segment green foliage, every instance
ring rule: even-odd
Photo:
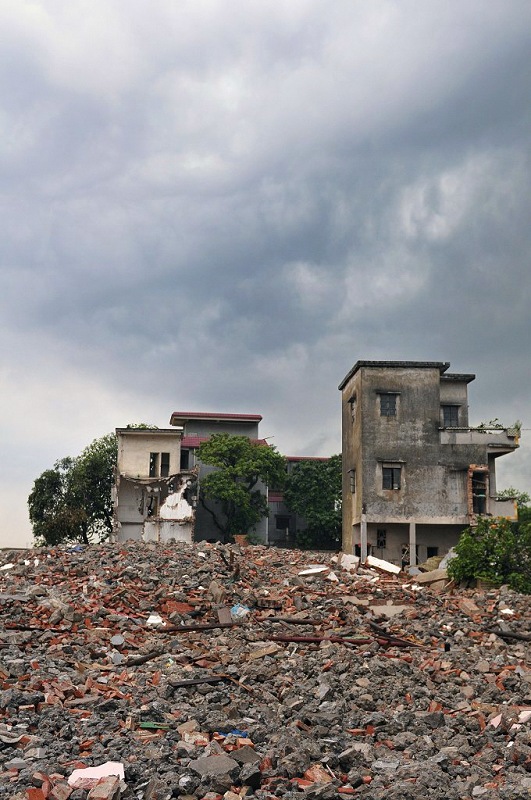
[[[285,460],[273,447],[253,442],[247,437],[222,433],[213,435],[199,446],[198,456],[201,463],[218,468],[201,478],[199,500],[204,509],[208,512],[226,542],[237,534],[248,533],[262,518],[268,515],[267,499],[258,486],[260,481],[268,485],[282,486],[285,474]]]
[[[102,541],[112,532],[112,510],[111,491],[114,481],[114,472],[117,456],[117,446],[115,434],[111,433],[93,441],[77,458],[66,457],[56,462],[53,468],[45,471],[36,480],[28,500],[29,511],[35,542],[38,546],[55,545],[65,542],[79,542]]]
[[[531,501],[531,497],[528,492],[516,490],[512,486],[497,493],[497,497],[500,499],[512,499],[516,500],[518,510],[519,509],[528,505]]]
[[[335,455],[325,461],[309,460],[297,464],[287,479],[284,494],[285,503],[292,511],[305,518],[307,525],[306,530],[297,532],[297,544],[304,548],[321,548],[332,549],[340,545],[342,524],[341,513],[342,480],[341,455]]]
[[[464,531],[455,549],[457,556],[448,563],[448,575],[458,582],[467,582],[480,578],[491,580],[499,585],[505,583],[517,591],[531,594],[531,524],[512,523],[505,519],[480,519],[477,526]]]

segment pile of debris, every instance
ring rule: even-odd
[[[356,559],[296,551],[203,544],[129,544],[10,552],[0,562],[0,797],[22,800],[91,800],[194,798],[208,800],[363,797],[396,800],[404,798],[523,798],[531,795],[531,684],[529,599],[504,588],[479,592],[457,589],[436,573],[407,577],[375,559],[368,568],[359,569]]]

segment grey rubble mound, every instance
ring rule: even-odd
[[[0,576],[0,797],[24,800],[114,800],[122,798],[303,798],[361,796],[369,798],[515,798],[530,796],[531,784],[531,687],[529,598],[504,589],[478,592],[404,582],[404,577],[376,569],[347,570],[322,553],[205,544],[129,544],[2,553]],[[105,778],[96,786],[69,786],[68,779],[75,769],[99,766],[116,761],[124,766],[124,780]]]

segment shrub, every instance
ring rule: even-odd
[[[455,549],[457,556],[448,563],[448,575],[458,582],[468,582],[481,578],[490,580],[499,585],[505,583],[518,592],[531,594],[531,524],[512,523],[502,518],[492,519],[481,518],[476,527],[464,531]]]

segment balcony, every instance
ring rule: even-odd
[[[441,445],[476,445],[483,446],[490,450],[495,450],[501,453],[510,452],[514,450],[518,447],[519,431],[515,428],[440,428],[440,441]]]
[[[516,521],[518,518],[516,500],[512,499],[498,499],[495,497],[490,497],[488,501],[488,507],[489,515],[496,517],[502,517],[507,519]]]

